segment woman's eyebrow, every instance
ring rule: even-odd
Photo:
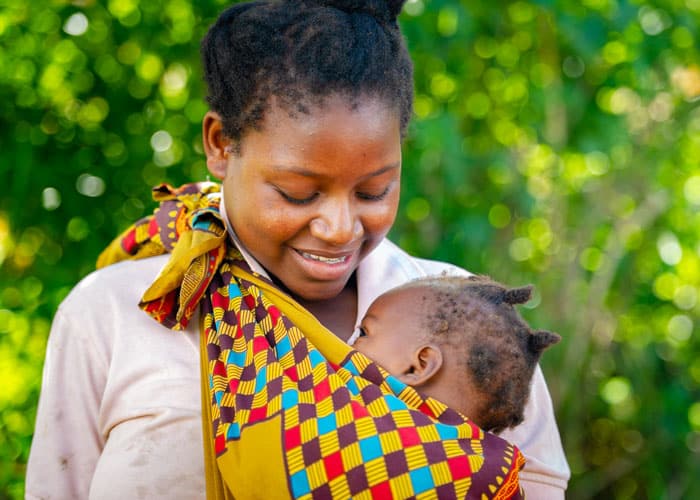
[[[274,170],[311,178],[317,178],[324,177],[324,174],[302,167],[295,166],[273,165],[272,167]],[[365,178],[377,177],[389,171],[400,168],[401,162],[399,161],[382,167],[362,177]]]

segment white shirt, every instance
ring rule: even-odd
[[[205,497],[201,414],[198,321],[193,320],[185,331],[178,332],[167,329],[136,307],[140,298],[167,260],[167,255],[136,261],[125,261],[92,273],[79,283],[59,307],[50,333],[34,436],[27,469],[26,497],[32,499],[150,499],[161,498],[191,500]],[[530,499],[563,499],[569,472],[553,413],[551,399],[539,366],[536,370],[523,424],[501,435],[518,445],[527,458],[526,468],[521,472],[521,483]],[[411,257],[386,239],[360,263],[357,274],[358,298],[358,323],[374,299],[387,290],[413,279],[442,272],[466,274],[464,270],[448,264]]]

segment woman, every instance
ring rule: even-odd
[[[401,166],[401,142],[411,114],[413,69],[395,20],[403,1],[326,1],[255,2],[237,5],[222,14],[201,44],[211,110],[203,120],[203,138],[209,171],[222,182],[222,197],[213,196],[228,231],[219,235],[237,249],[252,275],[270,279],[339,338],[346,341],[372,301],[386,290],[417,277],[444,272],[467,274],[451,265],[412,258],[384,239],[397,213]],[[172,292],[167,273],[181,264],[162,255],[108,266],[82,280],[58,310],[50,336],[34,440],[28,465],[27,490],[28,498],[203,498],[206,490],[202,446],[202,424],[200,392],[200,339],[195,307],[171,322],[183,331],[165,329],[135,307],[141,297],[159,287]],[[521,484],[530,498],[563,498],[568,472],[545,382],[538,368],[524,423],[506,435],[527,455],[527,466],[521,473]],[[144,306],[166,303],[159,294]],[[166,247],[171,233],[164,231],[159,243]],[[143,254],[151,252],[150,242],[140,247]]]

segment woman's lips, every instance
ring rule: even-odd
[[[301,267],[306,274],[315,279],[322,280],[336,280],[346,277],[352,272],[356,255],[359,251],[346,252],[335,254],[324,253],[324,255],[311,251],[294,249],[294,254]]]
[[[345,262],[349,257],[349,255],[345,255],[338,257],[325,257],[320,255],[314,254],[299,250],[297,250],[302,257],[313,260],[329,264],[337,264]]]

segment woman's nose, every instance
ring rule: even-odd
[[[322,205],[320,214],[310,222],[310,229],[312,236],[334,246],[342,246],[352,242],[358,239],[362,236],[364,230],[360,218],[353,208],[352,203],[344,200],[329,200],[329,202]]]

